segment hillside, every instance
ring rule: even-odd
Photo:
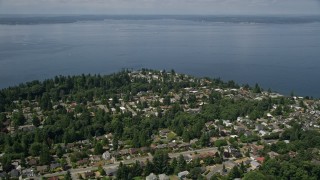
[[[320,137],[319,131],[320,104],[319,100],[294,96],[286,97],[280,94],[264,90],[257,84],[253,87],[246,85],[241,86],[232,81],[224,82],[220,79],[198,78],[183,74],[179,74],[174,71],[160,71],[144,69],[137,71],[123,71],[109,75],[58,76],[44,81],[35,81],[0,90],[0,146],[2,171],[0,177],[10,176],[14,178],[23,177],[59,176],[88,179],[93,177],[127,179],[135,177],[146,177],[152,173],[178,176],[182,172],[187,172],[187,178],[219,179],[250,178],[254,177],[275,178],[320,179],[319,157]],[[111,169],[111,165],[117,165],[116,170]]]

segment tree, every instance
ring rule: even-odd
[[[197,103],[196,102],[197,100],[195,95],[193,94],[191,94],[188,99],[188,103],[191,104]]]
[[[6,119],[6,115],[4,113],[0,113],[0,128],[4,127],[3,126],[3,123]],[[1,111],[0,110],[0,112],[1,112]]]
[[[5,101],[5,96],[1,91],[0,93],[0,112],[3,112],[5,109],[6,99]]]
[[[106,173],[102,166],[100,165],[99,164],[98,170],[101,176],[105,176],[106,174]]]
[[[239,166],[234,166],[231,170],[228,176],[229,178],[230,179],[241,178],[242,174],[242,171],[241,173],[238,167]]]
[[[48,146],[44,143],[42,145],[40,156],[40,163],[43,164],[49,164],[51,161],[51,157],[50,155]]]
[[[56,149],[56,155],[60,158],[63,156],[64,152],[64,151],[60,144],[59,144]]]
[[[97,143],[96,144],[94,148],[94,154],[99,155],[103,154],[104,152],[103,145],[99,142]]]
[[[245,173],[247,170],[243,162],[241,162],[240,167],[240,171],[243,173]]]
[[[255,93],[261,93],[261,89],[257,83],[256,83],[254,88],[253,91]]]
[[[26,162],[25,158],[23,154],[21,154],[20,158],[21,162],[21,166],[24,167],[26,167]]]
[[[146,176],[153,172],[154,172],[154,167],[153,163],[148,160],[150,159],[147,159],[146,165],[144,169],[144,175]]]
[[[216,140],[215,143],[214,143],[216,147],[220,147],[228,145],[226,140],[222,139],[220,140]]]
[[[67,171],[67,172],[64,177],[64,180],[72,180],[71,174],[70,171]]]
[[[12,165],[11,163],[12,159],[10,155],[5,154],[2,158],[1,160],[2,166],[4,171],[8,172],[12,169]]]
[[[20,111],[16,113],[13,113],[12,120],[13,120],[13,124],[15,127],[23,125],[26,121],[26,120],[22,112]]]
[[[113,149],[116,150],[117,150],[119,145],[118,144],[118,137],[116,136],[114,136],[113,141]]]
[[[133,165],[131,170],[132,174],[134,177],[137,176],[141,176],[143,172],[143,170],[139,161],[136,161],[134,165]]]
[[[153,161],[155,173],[162,174],[160,173],[164,173],[166,172],[169,165],[169,156],[167,151],[157,150],[159,151],[156,151],[153,157]]]
[[[129,180],[128,175],[129,177],[129,170],[127,166],[121,162],[120,162],[117,173],[116,178],[116,179],[123,180]]]
[[[250,157],[250,150],[248,149],[245,153],[246,158],[247,157]]]
[[[210,142],[210,138],[208,134],[209,133],[203,133],[200,138],[200,140],[199,140],[202,147],[204,147],[208,146]]]
[[[267,178],[262,173],[255,171],[251,171],[249,172],[244,176],[243,180],[266,180]]]
[[[32,119],[32,124],[37,127],[40,126],[40,120],[39,119],[35,114]]]
[[[48,93],[44,93],[41,99],[40,104],[41,109],[46,110],[50,110],[52,109],[52,105],[51,101],[50,96]]]
[[[23,148],[21,144],[22,143],[20,143],[17,141],[15,141],[12,147],[14,152],[16,153],[20,153],[23,152]]]
[[[190,134],[188,130],[184,130],[182,136],[183,141],[185,142],[189,142],[190,140]]]
[[[189,175],[187,176],[193,180],[196,180],[202,176],[202,174],[201,176],[202,171],[200,167],[194,167],[196,168],[192,168]]]
[[[29,149],[29,154],[31,154],[31,156],[39,156],[41,151],[42,145],[40,143],[36,142],[32,144]]]
[[[170,97],[169,96],[165,96],[163,100],[163,104],[169,106],[171,103]]]
[[[187,163],[182,154],[180,154],[178,158],[177,169],[178,173],[179,172],[186,170],[187,164]]]

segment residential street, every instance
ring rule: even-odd
[[[213,148],[206,148],[200,149],[193,151],[188,151],[173,153],[169,153],[169,157],[171,158],[178,157],[180,154],[185,155],[190,154],[196,152],[198,153],[217,152],[217,148],[215,147],[211,147]],[[70,169],[70,172],[73,178],[77,179],[77,174],[80,173],[88,172],[93,170],[97,170],[99,168],[97,167],[88,167],[84,168]],[[127,160],[125,160],[121,161],[125,164],[129,164],[133,163],[138,160],[139,161],[145,161],[149,158],[151,160],[149,156],[145,157],[139,157]],[[58,176],[66,174],[67,171],[63,171],[61,172],[60,172],[49,174],[44,175],[44,177],[47,177]],[[120,163],[121,162],[116,162],[116,163],[103,166],[104,169],[110,169],[118,167],[118,166]]]

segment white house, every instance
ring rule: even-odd
[[[107,151],[102,154],[102,158],[105,160],[110,160],[111,158],[111,153],[110,155],[109,151]]]

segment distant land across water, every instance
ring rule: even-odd
[[[253,84],[258,83],[264,88],[287,94],[293,91],[298,95],[320,97],[320,16],[166,16],[162,15],[154,16],[142,15],[136,16],[114,15],[100,15],[96,16],[84,15],[80,16],[34,15],[0,15],[0,88],[4,88],[28,81],[48,79],[57,75],[96,74],[106,74],[118,71],[124,68],[137,69],[143,68],[162,69],[174,69],[179,72],[197,76],[219,77],[224,80],[233,80],[240,84]]]

